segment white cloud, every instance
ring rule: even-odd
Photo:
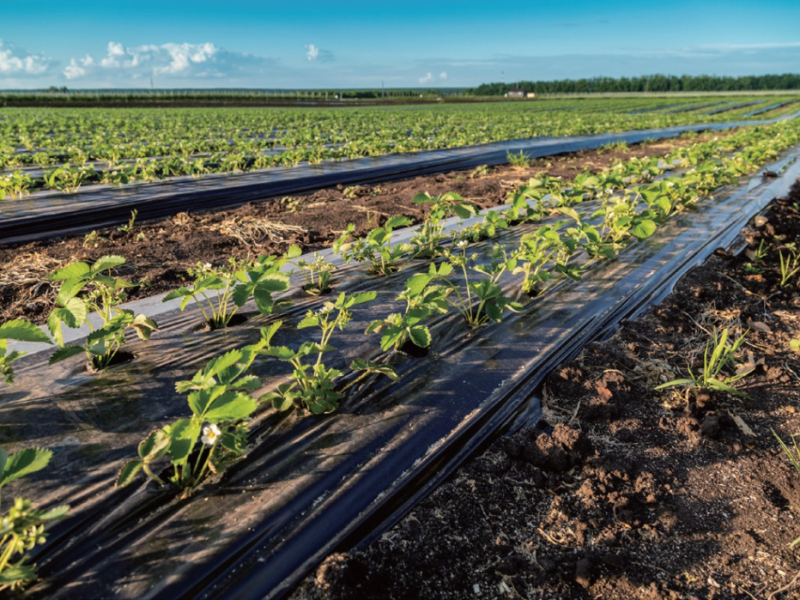
[[[53,64],[52,59],[43,55],[31,55],[24,51],[12,45],[4,43],[0,38],[0,74],[6,75],[29,76],[34,76],[41,75],[47,72]]]
[[[313,44],[306,44],[304,45],[306,52],[306,59],[310,62],[316,62],[325,63],[334,61],[334,56],[330,51],[324,50]]]
[[[89,68],[94,65],[94,59],[88,54],[82,59],[70,59],[69,65],[64,69],[63,73],[66,78],[71,80],[85,76]]]
[[[306,52],[306,57],[308,61],[315,61],[319,56],[319,48],[313,44],[305,44]]]
[[[433,83],[437,78],[432,72],[427,72],[425,76],[421,77],[418,81],[422,85]],[[439,80],[444,81],[448,79],[448,73],[445,71],[441,71],[438,76]]]
[[[274,60],[243,53],[229,52],[210,42],[200,43],[166,43],[159,45],[146,45],[127,47],[120,43],[112,41],[107,44],[106,55],[98,60],[89,55],[81,59],[72,59],[62,73],[68,79],[92,79],[96,81],[120,82],[158,77],[163,84],[169,81],[199,79],[220,79],[240,75],[258,76],[266,67],[274,65]]]

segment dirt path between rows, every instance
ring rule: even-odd
[[[790,198],[777,200],[763,218],[757,218],[743,234],[750,246],[747,253],[735,258],[720,251],[702,266],[685,275],[669,298],[639,319],[625,324],[610,340],[589,345],[577,359],[551,373],[544,387],[544,418],[537,426],[500,439],[463,467],[395,527],[364,551],[332,555],[294,593],[295,600],[363,598],[600,598],[605,599],[800,598],[800,550],[788,546],[800,533],[800,475],[791,467],[771,431],[785,438],[800,431],[800,356],[788,343],[800,335],[800,300],[797,275],[781,288],[778,251],[800,238],[800,179]],[[687,361],[698,373],[707,339],[716,326],[738,334],[749,331],[742,358],[756,369],[736,385],[751,399],[720,393],[652,390],[657,384],[686,375]],[[768,255],[757,263],[754,252],[763,240]]]
[[[41,324],[54,305],[55,289],[45,281],[47,274],[75,260],[93,261],[104,255],[115,254],[125,257],[129,264],[119,272],[131,281],[144,283],[131,292],[131,298],[150,296],[185,285],[186,270],[200,263],[224,264],[232,255],[238,258],[283,252],[292,243],[311,251],[328,246],[353,222],[358,235],[363,235],[393,215],[404,215],[419,223],[425,216],[423,208],[412,203],[414,195],[426,191],[433,195],[453,191],[483,208],[505,204],[509,193],[530,178],[543,173],[570,180],[583,171],[597,172],[613,165],[615,161],[638,157],[665,156],[671,149],[732,134],[736,129],[723,132],[636,145],[627,149],[621,148],[584,151],[536,160],[527,168],[504,166],[472,171],[459,171],[367,186],[327,188],[305,196],[269,199],[228,210],[211,212],[181,213],[172,218],[148,223],[135,223],[130,231],[115,229],[97,231],[95,235],[57,239],[0,248],[0,321],[23,317]]]

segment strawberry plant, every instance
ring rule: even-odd
[[[412,200],[413,204],[424,205],[430,205],[429,211],[422,225],[410,242],[415,251],[415,256],[419,258],[431,258],[437,256],[441,253],[441,243],[445,240],[443,220],[455,215],[462,219],[466,219],[476,214],[476,208],[473,204],[466,202],[459,194],[448,192],[440,196],[433,197],[426,193],[416,195]]]
[[[289,278],[280,268],[291,258],[299,254],[299,248],[293,247],[285,256],[279,257],[262,255],[253,261],[230,258],[227,266],[216,268],[209,263],[197,265],[195,269],[189,270],[189,275],[195,279],[191,287],[182,287],[167,294],[163,301],[181,298],[180,310],[184,310],[193,298],[199,307],[208,326],[213,330],[227,327],[237,312],[252,296],[260,313],[264,315],[270,315],[276,305],[271,294],[288,290],[290,285]]]
[[[367,273],[387,276],[399,269],[402,259],[413,250],[411,245],[403,243],[391,246],[392,231],[399,227],[408,227],[412,222],[410,218],[396,216],[388,219],[384,225],[369,232],[367,236],[359,238],[352,242],[347,241],[355,228],[350,224],[346,233],[334,244],[333,249],[335,253],[341,253],[347,262],[354,260],[367,265]]]
[[[48,510],[36,509],[29,500],[18,497],[0,520],[0,590],[9,589],[18,589],[36,579],[35,565],[30,564],[26,552],[46,542],[47,534],[44,528],[51,523],[66,518],[69,506],[61,506]],[[0,449],[0,491],[6,484],[46,468],[52,456],[52,451],[39,448],[27,448],[10,455]],[[16,556],[21,557],[13,562]]]
[[[242,456],[247,444],[247,421],[258,406],[258,401],[250,394],[261,386],[260,378],[248,373],[254,359],[268,344],[280,325],[279,322],[262,329],[262,338],[257,344],[228,352],[211,360],[190,380],[178,382],[176,388],[177,393],[188,394],[187,401],[193,416],[180,419],[153,432],[138,445],[138,458],[125,464],[118,475],[116,486],[122,487],[131,483],[140,471],[161,487],[170,483],[184,490],[184,497],[202,482],[209,473],[219,473],[229,464]],[[156,472],[154,465],[167,460],[172,466],[162,474]]]
[[[323,355],[336,349],[329,344],[336,329],[343,330],[352,319],[351,307],[374,300],[376,292],[365,292],[348,296],[342,292],[335,302],[326,302],[319,311],[308,311],[305,317],[298,325],[298,329],[302,329],[314,327],[320,330],[319,342],[305,342],[295,350],[285,346],[265,348],[262,353],[290,363],[294,369],[290,382],[278,385],[278,390],[264,396],[277,410],[284,411],[300,405],[314,414],[326,413],[337,409],[342,396],[341,391],[336,389],[336,380],[343,375],[342,371],[327,367],[323,361]],[[393,378],[397,377],[392,368],[361,360],[351,364],[351,369],[387,375]]]
[[[317,252],[315,252],[312,260],[302,259],[289,263],[300,269],[294,271],[302,274],[307,282],[301,288],[310,295],[323,295],[331,291],[330,283],[333,277],[334,266],[325,260],[325,258]],[[294,251],[294,258],[300,255],[298,251]]]
[[[441,285],[432,285],[436,280],[446,278],[452,271],[452,266],[448,263],[444,263],[437,268],[432,262],[428,273],[415,274],[406,282],[404,291],[398,296],[398,300],[407,302],[404,313],[394,313],[382,320],[373,321],[366,329],[366,333],[382,333],[380,344],[383,351],[387,351],[391,349],[404,350],[411,354],[420,354],[431,345],[431,332],[423,322],[435,314],[447,314],[449,305],[446,298],[452,289]]]
[[[452,285],[452,292],[456,297],[448,296],[449,301],[462,315],[471,328],[479,327],[489,321],[501,322],[504,310],[516,311],[521,308],[519,304],[504,296],[502,288],[497,282],[506,271],[513,271],[517,265],[517,258],[507,256],[506,249],[498,245],[494,246],[489,266],[477,263],[477,256],[468,257],[466,251],[467,242],[462,241],[457,244],[457,250],[447,252],[446,257],[453,270],[461,270],[466,291],[462,294],[460,286]],[[470,270],[486,276],[476,281],[470,279]]]
[[[0,374],[8,385],[12,384],[14,380],[14,374],[11,363],[25,355],[24,351],[14,351],[8,352],[7,342],[11,340],[26,342],[53,343],[45,333],[32,323],[21,319],[5,322],[0,327]]]
[[[56,308],[51,311],[47,323],[50,332],[59,348],[49,359],[52,364],[83,352],[87,357],[90,368],[100,370],[109,366],[125,342],[125,332],[131,328],[141,340],[147,340],[153,331],[157,331],[157,323],[143,314],[135,315],[133,311],[118,307],[127,297],[125,290],[135,285],[112,275],[112,271],[125,263],[125,259],[119,256],[103,256],[91,265],[81,262],[73,263],[51,274],[47,279],[62,282],[56,297]],[[62,326],[77,328],[86,323],[91,330],[84,345],[65,345]],[[91,312],[96,312],[102,321],[102,326],[96,328],[87,318]]]

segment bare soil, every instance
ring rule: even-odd
[[[800,550],[788,546],[800,533],[800,474],[791,467],[771,431],[786,439],[800,430],[800,355],[788,346],[800,333],[800,300],[797,275],[784,287],[780,287],[779,251],[800,237],[800,179],[789,198],[779,199],[743,233],[748,252],[734,257],[722,251],[685,276],[668,299],[639,319],[626,323],[611,339],[589,345],[576,359],[552,372],[544,387],[544,419],[536,426],[497,440],[481,455],[468,462],[397,525],[365,550],[332,555],[293,593],[294,599],[407,598],[596,598],[609,599],[800,598]],[[701,390],[653,390],[656,385],[686,375],[687,362],[697,374],[713,327],[726,327],[737,334],[749,331],[741,359],[756,369],[736,385],[749,399]],[[755,251],[763,241],[768,254],[756,263]]]
[[[408,179],[372,186],[324,188],[312,194],[286,198],[270,198],[229,210],[210,212],[182,213],[170,219],[135,224],[132,230],[111,229],[96,232],[96,236],[62,238],[0,248],[0,321],[23,317],[41,324],[54,305],[55,288],[44,280],[51,271],[77,260],[92,261],[104,255],[115,254],[125,257],[129,263],[121,270],[121,275],[142,285],[130,293],[132,298],[150,296],[185,285],[187,269],[201,263],[224,264],[232,255],[238,258],[283,252],[290,244],[298,244],[308,252],[328,246],[353,222],[358,235],[363,235],[393,215],[407,216],[417,222],[424,218],[425,209],[411,202],[416,194],[426,191],[433,195],[454,191],[483,208],[505,204],[509,193],[529,178],[544,173],[569,180],[582,171],[599,172],[617,161],[638,157],[665,156],[673,148],[731,134],[727,132],[701,135],[693,139],[678,139],[635,145],[626,150],[608,149],[585,151],[540,159],[523,169],[507,165],[489,168],[483,173],[464,171]]]

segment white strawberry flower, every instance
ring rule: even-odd
[[[202,430],[203,434],[201,438],[201,442],[207,446],[210,447],[214,445],[221,434],[221,430],[219,428],[216,424],[210,424],[204,426]]]

